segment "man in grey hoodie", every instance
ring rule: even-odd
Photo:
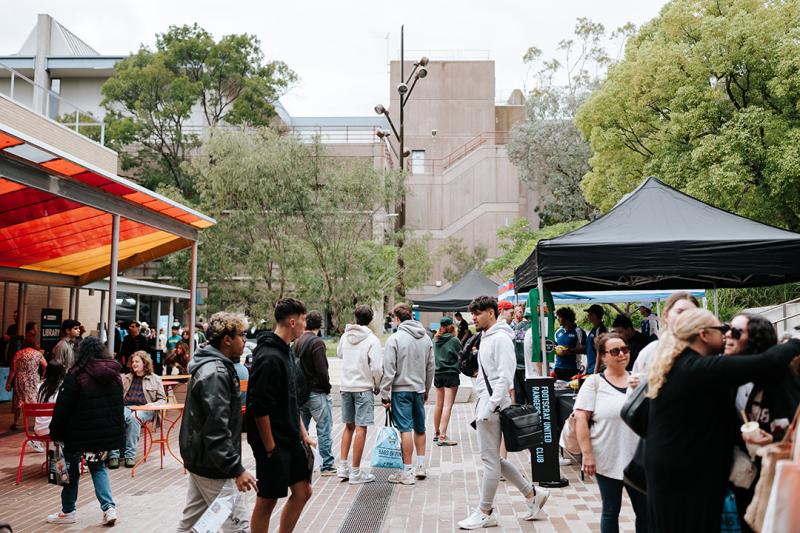
[[[424,405],[434,378],[435,364],[432,342],[421,323],[414,319],[409,304],[402,303],[395,306],[392,313],[399,325],[397,331],[388,338],[384,349],[383,372],[381,383],[381,395],[384,406],[390,408],[396,426],[401,434],[401,443],[404,468],[402,473],[390,475],[388,479],[391,483],[415,484],[415,479],[423,479],[427,476],[425,462],[425,450],[426,442]],[[417,468],[413,471],[412,452],[415,447],[417,454]],[[412,428],[414,432],[412,441]]]

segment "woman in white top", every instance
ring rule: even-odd
[[[597,357],[606,369],[587,378],[577,396],[575,404],[576,424],[576,433],[583,459],[584,474],[596,476],[602,499],[601,533],[615,533],[619,531],[618,519],[621,506],[623,483],[623,470],[632,459],[639,439],[620,417],[620,412],[625,401],[629,373],[625,370],[631,353],[622,336],[611,333],[600,335],[596,341]],[[646,497],[634,490],[627,488],[636,516],[636,531],[641,532],[646,530]]]
[[[55,403],[59,389],[66,373],[64,365],[59,361],[53,358],[46,368],[44,378],[37,391],[37,403]],[[38,436],[42,436],[49,435],[49,425],[52,417],[40,416],[36,416],[34,423],[34,433]],[[41,443],[36,441],[30,441],[29,445],[34,451],[41,452],[45,451]]]

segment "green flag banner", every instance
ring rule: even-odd
[[[539,297],[538,290],[534,289],[529,292],[525,312],[525,316],[531,321],[532,341],[532,362],[542,362],[540,331],[539,306]],[[546,288],[544,294],[545,305],[544,306],[544,313],[547,318],[547,328],[546,337],[547,359],[550,364],[554,362],[554,344],[555,307],[552,295]]]

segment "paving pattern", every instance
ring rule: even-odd
[[[428,478],[412,486],[396,486],[392,492],[383,523],[382,532],[451,532],[457,529],[457,522],[468,515],[477,503],[481,467],[478,455],[476,434],[469,426],[473,411],[469,404],[455,404],[449,437],[459,442],[459,446],[447,447],[428,446]],[[100,525],[101,513],[93,492],[88,471],[81,479],[76,524],[55,526],[45,523],[46,515],[60,510],[59,488],[48,484],[41,468],[43,454],[26,454],[21,485],[14,485],[23,433],[4,431],[11,423],[7,404],[1,404],[0,431],[0,520],[11,523],[15,532],[46,532],[109,531]],[[111,472],[112,489],[120,517],[114,532],[173,532],[181,515],[186,493],[186,477],[180,465],[167,454],[163,471],[159,469],[158,457],[154,450],[152,458],[137,468],[135,478],[131,478],[129,469],[121,468]],[[596,483],[591,478],[581,482],[577,466],[562,467],[562,475],[571,481],[569,487],[551,490],[551,496],[538,520],[529,523],[520,519],[526,510],[524,499],[510,483],[501,482],[496,501],[500,527],[490,530],[509,532],[580,532],[599,531],[600,499]],[[362,486],[351,486],[334,477],[320,477],[315,473],[313,483],[314,493],[295,531],[315,533],[339,531]],[[620,531],[633,531],[633,513],[625,495],[620,523]],[[512,453],[509,458],[530,476],[529,454]],[[254,472],[254,459],[246,442],[243,446],[246,467]],[[334,453],[337,457],[342,428],[338,422],[334,427]],[[371,428],[364,457],[366,465],[377,432]],[[432,405],[427,405],[428,429],[432,427]],[[271,530],[277,530],[278,508],[273,516]],[[383,419],[382,408],[376,407],[376,422]],[[339,407],[334,407],[334,420],[340,421]],[[250,507],[255,501],[251,492],[248,496]],[[177,451],[177,431],[172,440]]]

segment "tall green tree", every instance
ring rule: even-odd
[[[102,86],[103,105],[107,111],[107,135],[111,145],[120,152],[123,169],[132,171],[145,186],[155,189],[160,185],[172,185],[187,198],[195,198],[197,193],[188,162],[203,141],[206,128],[221,125],[261,126],[269,124],[276,114],[274,104],[296,80],[296,75],[282,61],[265,61],[258,38],[245,34],[224,36],[218,42],[205,30],[196,25],[170,26],[167,32],[157,35],[155,50],[143,46],[134,54],[116,64],[116,74]]]
[[[442,275],[445,280],[450,283],[454,283],[462,279],[466,274],[475,269],[481,270],[486,262],[488,255],[488,250],[485,245],[479,244],[471,249],[464,245],[462,238],[451,239],[439,250],[439,254],[446,258],[448,264],[444,267]]]
[[[591,169],[581,183],[589,202],[606,211],[650,174],[690,194],[726,210],[791,229],[800,231],[800,102],[800,3],[787,0],[672,0],[628,42],[623,60],[610,68],[607,79],[578,111],[577,124],[592,147]]]
[[[612,60],[606,49],[607,34],[603,25],[584,18],[578,18],[573,36],[560,42],[557,47],[558,58],[543,59],[541,49],[530,47],[522,58],[529,68],[529,78],[533,85],[526,97],[526,119],[512,128],[509,157],[518,169],[521,177],[529,186],[542,191],[543,205],[538,211],[542,225],[593,218],[596,210],[584,199],[579,182],[589,170],[590,149],[573,122],[578,107],[599,84]],[[629,24],[611,33],[611,41],[622,41],[633,32],[633,26]]]
[[[230,308],[243,309],[252,317],[271,320],[271,310],[276,299],[292,294],[325,312],[342,328],[356,303],[380,301],[391,293],[398,274],[396,240],[374,239],[373,224],[382,206],[394,201],[399,194],[397,173],[377,172],[368,161],[328,157],[321,142],[304,143],[292,136],[282,136],[267,128],[251,131],[215,131],[205,146],[206,156],[196,161],[193,167],[199,187],[199,208],[217,219],[218,224],[204,231],[198,277],[209,287],[207,304],[210,309]],[[412,283],[419,284],[427,277],[431,267],[423,242],[406,237],[403,250],[408,268],[404,274]],[[177,256],[166,268],[171,270],[186,260]]]

